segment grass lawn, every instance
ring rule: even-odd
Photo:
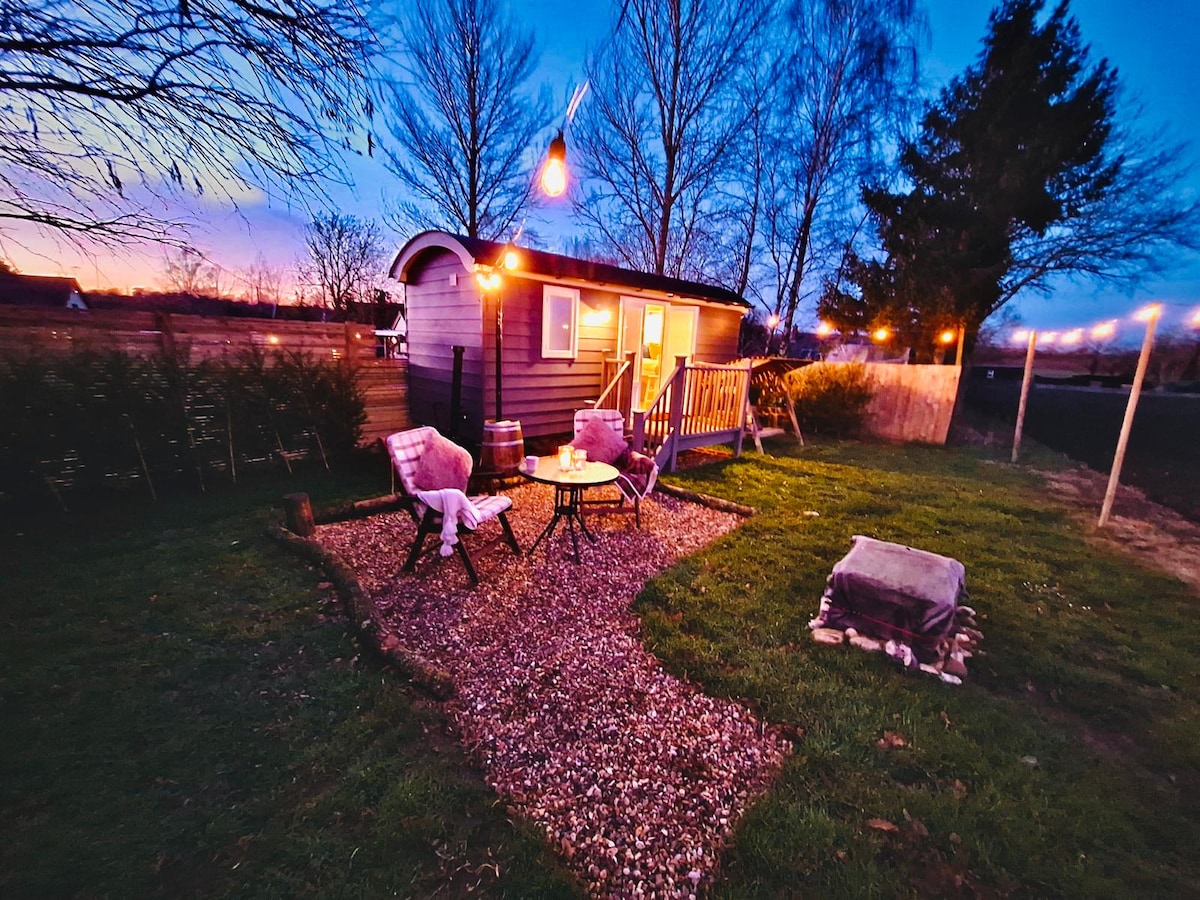
[[[0,896],[11,898],[82,897],[459,897],[478,885],[478,895],[517,897],[576,897],[575,883],[531,830],[513,826],[438,717],[389,672],[361,658],[320,575],[265,537],[265,526],[282,517],[271,509],[285,491],[309,490],[317,504],[384,494],[389,487],[383,463],[375,460],[368,475],[308,473],[163,503],[4,525],[0,565],[4,611],[0,645],[0,770]]]
[[[782,440],[769,445],[779,458],[749,457],[679,473],[674,479],[690,488],[757,506],[760,516],[648,587],[638,602],[649,646],[674,670],[699,682],[711,693],[744,698],[767,719],[803,728],[803,739],[775,790],[751,813],[739,834],[716,897],[957,896],[955,884],[967,884],[964,895],[1075,896],[1200,896],[1200,821],[1193,802],[1200,784],[1200,722],[1197,717],[1200,600],[1180,583],[1087,545],[1075,523],[1041,496],[1031,475],[964,450],[843,444],[798,449]],[[985,636],[987,655],[969,660],[969,684],[954,688],[923,676],[905,676],[885,657],[813,644],[805,633],[830,569],[858,532],[960,558]],[[905,746],[879,747],[886,731],[901,735]]]
[[[671,669],[804,733],[774,790],[745,819],[714,894],[719,897],[1016,896],[1200,896],[1200,827],[1191,802],[1200,786],[1200,727],[1197,717],[1200,600],[1179,583],[1088,546],[1078,526],[1023,471],[963,450],[836,444],[798,449],[783,439],[768,444],[775,457],[746,456],[669,476],[677,484],[758,507],[759,516],[649,584],[638,602],[647,642]],[[511,822],[447,732],[440,716],[387,671],[360,657],[320,576],[263,536],[280,494],[306,489],[318,505],[384,493],[388,482],[378,461],[367,474],[300,473],[199,496],[0,526],[4,615],[0,643],[1,764],[0,895],[7,897],[577,896],[577,886],[537,836]],[[811,643],[805,624],[816,610],[826,575],[856,532],[907,543],[961,559],[987,641],[961,688],[903,673],[886,658]]]

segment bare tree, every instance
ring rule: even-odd
[[[230,200],[249,186],[315,195],[323,177],[340,175],[336,154],[371,105],[366,86],[374,36],[353,2],[332,4],[317,0],[184,0],[162,3],[151,0],[0,0],[0,229],[27,222],[59,234],[117,244],[135,239],[168,242],[178,238],[180,222],[170,219],[165,200],[179,192],[213,192]]]
[[[302,265],[302,275],[315,289],[323,305],[332,310],[336,318],[346,318],[353,312],[355,305],[371,299],[370,293],[380,273],[383,244],[381,231],[375,222],[348,215],[333,213],[315,216],[306,230],[305,241],[308,257]]]
[[[190,246],[184,246],[167,253],[164,258],[163,288],[165,292],[197,297],[202,296],[219,296],[218,281],[218,267],[204,256],[201,252]]]
[[[283,285],[284,275],[282,269],[271,264],[261,252],[256,255],[254,262],[239,273],[240,280],[243,284],[245,300],[249,302],[277,306],[283,297]]]
[[[530,202],[533,183],[531,168],[521,160],[550,116],[547,92],[533,99],[524,90],[538,62],[533,33],[523,29],[498,0],[432,0],[412,5],[401,32],[405,81],[391,86],[387,110],[389,129],[400,149],[384,151],[387,166],[417,199],[397,202],[393,219],[399,230],[426,227],[444,228],[474,237],[494,238],[506,232]]]
[[[791,3],[781,32],[783,51],[772,101],[765,179],[763,246],[771,267],[768,294],[773,296],[773,312],[780,317],[782,334],[790,334],[805,286],[819,291],[818,270],[833,268],[857,225],[853,204],[860,182],[876,179],[884,163],[881,136],[895,134],[911,114],[918,76],[918,50],[927,26],[914,0],[805,0]]]
[[[591,188],[575,207],[590,231],[634,269],[677,276],[699,275],[714,256],[729,256],[720,226],[730,210],[721,191],[732,180],[733,149],[753,108],[741,88],[741,78],[770,10],[765,0],[681,0],[666,4],[653,0],[627,0],[610,40],[587,63],[593,94],[583,106],[573,132]]]

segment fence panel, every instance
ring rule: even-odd
[[[64,356],[81,351],[122,351],[137,358],[161,354],[187,365],[235,359],[250,346],[269,351],[299,352],[320,359],[344,360],[354,367],[366,404],[367,420],[362,433],[363,445],[409,426],[407,359],[377,359],[373,329],[366,325],[256,318],[220,317],[119,310],[76,310],[0,305],[0,359],[17,360],[31,356]]]
[[[866,411],[865,429],[869,434],[890,440],[945,444],[949,430],[961,371],[957,366],[939,365],[905,365],[870,363],[865,366],[874,393]]]

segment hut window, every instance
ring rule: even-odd
[[[550,359],[575,359],[577,355],[579,290],[558,286],[548,285],[544,287],[542,317],[542,357]]]

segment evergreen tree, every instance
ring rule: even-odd
[[[920,138],[903,146],[900,167],[911,188],[900,194],[877,188],[864,190],[864,199],[879,231],[883,259],[864,259],[851,254],[841,276],[858,290],[828,284],[818,311],[842,328],[887,325],[923,359],[932,353],[937,332],[962,325],[973,336],[985,319],[1025,287],[1043,288],[1051,275],[1066,272],[1130,278],[1154,243],[1191,244],[1187,229],[1196,219],[1196,205],[1181,205],[1165,189],[1139,207],[1114,201],[1125,195],[1141,195],[1177,168],[1178,152],[1160,151],[1154,168],[1148,164],[1153,157],[1115,125],[1117,74],[1104,59],[1093,65],[1065,0],[1043,17],[1044,0],[1009,0],[991,15],[985,45],[977,63],[949,84],[924,116]]]

